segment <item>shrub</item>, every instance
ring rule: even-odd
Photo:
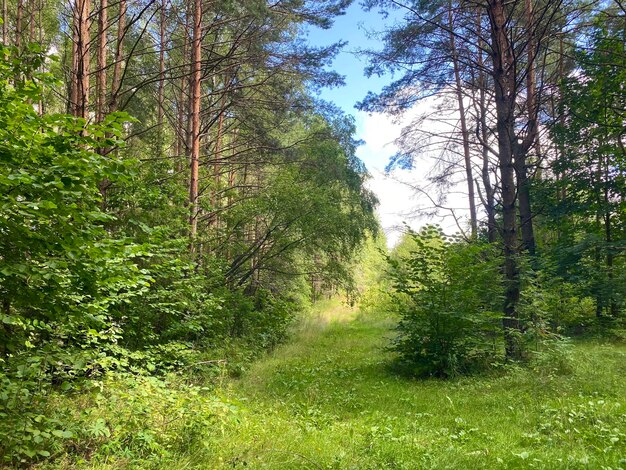
[[[499,359],[501,355],[501,330],[499,309],[502,301],[502,285],[499,269],[499,260],[492,247],[476,243],[467,243],[444,235],[439,227],[429,226],[411,235],[416,247],[409,255],[398,260],[390,259],[394,284],[396,307],[400,317],[398,328],[399,335],[394,344],[394,349],[399,353],[401,363],[416,375],[446,377],[483,367]]]
[[[578,334],[593,326],[596,322],[594,299],[584,295],[584,290],[578,286],[559,277],[550,266],[544,266],[540,269],[532,269],[526,259],[521,261],[522,270],[522,290],[518,308],[522,322],[526,325],[527,329],[536,334],[535,341],[540,341],[542,336],[548,337],[552,335],[569,334]]]
[[[102,156],[95,151],[98,147],[118,145],[126,115],[113,113],[100,125],[88,125],[84,120],[61,114],[39,115],[31,104],[40,98],[43,86],[52,84],[51,75],[37,71],[45,58],[35,45],[31,47],[19,60],[13,60],[10,49],[0,46],[0,230],[0,296],[2,300],[0,315],[0,411],[1,435],[11,437],[0,439],[0,455],[9,461],[46,457],[49,452],[43,442],[66,437],[65,431],[38,408],[55,386],[66,390],[77,377],[97,377],[113,363],[106,353],[120,338],[120,325],[110,313],[114,307],[127,302],[144,292],[149,284],[149,276],[134,262],[143,249],[123,239],[114,239],[103,226],[110,218],[102,209],[99,185],[102,181],[118,179],[131,168],[115,156]],[[15,76],[31,77],[16,81]]]
[[[147,462],[162,462],[174,453],[184,453],[202,446],[211,439],[209,435],[218,429],[224,420],[228,419],[235,410],[233,406],[218,399],[212,390],[187,384],[173,376],[161,378],[123,373],[111,373],[101,380],[84,382],[79,390],[52,391],[34,405],[38,411],[19,416],[14,415],[0,421],[0,435],[4,436],[0,448],[5,462],[26,465],[37,459],[52,458],[63,461],[69,465],[84,463],[87,459],[94,463],[106,461],[112,464],[116,459],[135,462],[144,469]]]

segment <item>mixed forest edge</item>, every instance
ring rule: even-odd
[[[95,1],[2,0],[0,79],[0,464],[10,468],[146,468],[257,465],[323,468],[406,468],[460,465],[566,465],[621,469],[626,442],[626,413],[618,398],[623,392],[626,286],[626,131],[626,11],[620,1],[585,5],[575,1],[412,2],[367,1],[364,7],[402,11],[397,25],[381,36],[383,51],[363,51],[372,58],[369,74],[396,72],[401,78],[357,105],[363,110],[398,115],[429,95],[441,94],[460,116],[447,145],[434,186],[445,192],[462,173],[468,194],[469,223],[451,235],[435,224],[409,230],[390,251],[374,211],[378,201],[367,185],[368,171],[358,158],[355,120],[317,97],[316,90],[341,84],[343,78],[327,68],[343,44],[312,48],[304,39],[308,27],[328,28],[351,1]],[[485,386],[487,402],[510,396],[511,404],[497,410],[498,427],[513,423],[515,443],[468,424],[486,413],[486,402],[472,401],[450,421],[456,399]],[[401,139],[389,169],[416,167],[429,128],[415,124]],[[264,426],[291,439],[292,448],[269,452],[252,434]],[[359,383],[389,386],[396,408],[383,418],[377,399]],[[453,407],[437,418],[424,397],[430,386]],[[345,419],[356,438],[341,452],[332,443]],[[298,348],[328,352],[327,362],[309,363]],[[284,404],[299,413],[292,430],[286,423]],[[511,446],[511,452],[489,454],[493,442]],[[542,408],[532,407],[527,398],[534,393],[543,396]],[[297,433],[319,434],[317,443],[299,441]],[[400,414],[413,413],[423,426],[406,423]],[[237,436],[249,437],[249,450],[236,446]],[[350,409],[368,418],[351,422]],[[566,445],[576,448],[571,460],[564,454]],[[449,444],[447,455],[430,444]]]

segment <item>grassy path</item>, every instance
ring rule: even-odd
[[[237,404],[236,418],[226,422],[221,432],[211,438],[201,463],[190,460],[181,463],[180,468],[361,469],[478,468],[626,468],[626,409],[622,403],[626,396],[626,348],[586,344],[575,347],[576,371],[566,375],[551,374],[548,369],[537,372],[514,370],[500,376],[467,378],[449,382],[408,380],[393,375],[388,369],[389,356],[383,349],[390,334],[391,322],[383,318],[360,319],[355,312],[335,301],[327,304],[293,341],[259,362],[242,378],[226,387],[224,398]]]

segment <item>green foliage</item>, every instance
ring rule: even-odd
[[[547,247],[546,254],[557,265],[557,274],[566,281],[575,285],[579,292],[577,296],[594,298],[597,321],[607,324],[618,321],[626,298],[626,281],[624,265],[626,201],[626,158],[623,141],[623,127],[626,105],[626,94],[623,84],[626,79],[626,39],[622,21],[614,22],[617,17],[601,14],[596,19],[596,23],[590,30],[587,44],[576,52],[575,57],[578,70],[561,84],[562,97],[559,117],[552,129],[552,135],[559,149],[558,156],[552,163],[552,169],[558,177],[554,180],[547,180],[538,185],[538,195],[548,209],[547,214],[554,241]]]
[[[500,325],[501,286],[499,270],[499,260],[492,247],[478,244],[469,244],[447,236],[437,226],[428,226],[411,235],[416,248],[408,257],[397,260],[391,258],[392,272],[400,321],[398,325],[399,336],[394,343],[394,349],[399,353],[402,364],[415,375],[447,377],[485,366],[501,358]]]
[[[93,391],[80,397],[83,401],[81,411],[70,420],[73,429],[75,452],[79,455],[91,455],[94,460],[129,459],[162,460],[177,452],[186,451],[191,443],[199,443],[206,435],[207,431],[216,426],[229,414],[232,408],[215,397],[210,390],[171,381],[165,381],[151,377],[113,375],[98,387],[92,386]],[[62,399],[57,402],[57,412],[68,406],[67,411],[77,413],[75,408]]]
[[[182,371],[193,381],[214,380],[225,370],[238,375],[253,358],[284,340],[297,310],[308,306],[310,291],[307,273],[319,272],[326,286],[352,284],[349,260],[368,232],[376,232],[372,195],[365,188],[366,171],[355,156],[354,123],[348,119],[331,119],[312,112],[305,116],[293,114],[276,130],[270,121],[286,119],[287,110],[277,111],[262,127],[242,129],[241,135],[267,144],[267,155],[246,154],[242,182],[223,189],[203,165],[209,191],[224,193],[233,206],[201,230],[194,250],[190,250],[188,231],[187,182],[171,159],[164,158],[163,139],[172,137],[153,130],[123,146],[128,131],[141,131],[142,124],[123,113],[113,113],[96,125],[64,114],[38,114],[36,107],[44,90],[58,85],[51,74],[38,69],[57,70],[35,45],[17,56],[15,50],[0,49],[0,249],[0,409],[1,431],[13,438],[0,440],[3,462],[24,464],[56,455],[70,435],[84,441],[83,431],[98,424],[95,414],[76,417],[75,426],[45,408],[59,392],[75,393],[102,379],[103,387],[117,387],[106,374],[147,374],[160,377]],[[113,433],[103,436],[75,452],[95,454],[110,445],[116,454],[126,452]],[[152,121],[154,112],[142,103],[152,95],[140,89],[129,107],[144,121]],[[208,197],[201,201],[202,216],[216,209]],[[161,447],[146,447],[139,453],[163,455]],[[257,173],[256,186],[247,179],[246,172]],[[139,432],[137,423],[128,422],[129,433]],[[263,118],[270,110],[260,110],[251,120]],[[159,395],[167,402],[165,385]],[[93,409],[103,408],[99,400]]]
[[[219,425],[237,409],[219,400],[210,389],[189,385],[174,377],[164,380],[153,377],[124,374],[110,374],[105,378],[91,382],[79,392],[52,392],[41,405],[41,413],[30,419],[22,419],[23,426],[16,426],[11,422],[1,422],[0,429],[4,438],[3,447],[21,456],[21,462],[37,457],[64,456],[65,464],[85,464],[87,455],[92,462],[105,461],[143,461],[145,465],[166,460],[174,454],[188,451],[191,445],[200,446],[210,430]]]
[[[65,115],[38,115],[31,103],[38,100],[43,85],[51,83],[50,75],[35,72],[44,57],[33,48],[28,59],[13,60],[9,49],[0,48],[0,252],[0,291],[2,298],[0,317],[0,414],[4,433],[12,434],[14,439],[2,440],[4,461],[48,456],[47,440],[68,437],[58,424],[36,409],[55,383],[68,390],[77,377],[97,376],[115,364],[107,354],[120,337],[120,327],[111,311],[131,301],[147,289],[150,278],[134,261],[143,251],[142,247],[109,236],[103,224],[111,218],[102,211],[99,183],[105,179],[116,180],[131,168],[116,158],[101,156],[93,150],[101,145],[119,145],[123,122],[129,118],[122,114],[110,115],[102,125],[86,125],[84,121]],[[32,80],[14,80],[15,76],[33,76]]]
[[[546,264],[540,269],[533,270],[527,263],[520,263],[523,267],[522,282],[523,286],[519,309],[521,318],[527,329],[534,329],[540,336],[581,334],[595,323],[595,300],[584,295],[584,291],[579,286],[560,277],[555,268]]]
[[[626,442],[623,438],[626,407],[622,398],[626,394],[624,345],[575,342],[571,348],[573,371],[565,374],[539,374],[527,368],[511,367],[504,373],[482,374],[450,380],[417,380],[399,377],[388,369],[394,354],[384,348],[394,321],[381,315],[358,315],[335,299],[325,304],[317,322],[312,318],[295,340],[254,364],[247,374],[227,388],[226,397],[243,404],[233,420],[228,420],[212,433],[205,453],[183,454],[171,462],[164,462],[161,468],[230,468],[298,469],[303,468],[364,469],[537,468],[623,468]],[[97,467],[102,470],[115,466]]]
[[[367,174],[354,154],[352,138],[355,126],[349,119],[332,122],[315,113],[293,122],[288,134],[279,136],[283,142],[297,141],[302,143],[287,152],[274,154],[272,163],[258,170],[257,184],[263,184],[263,190],[241,202],[225,216],[226,226],[243,227],[252,221],[257,236],[252,240],[243,236],[236,237],[226,246],[220,247],[219,256],[232,259],[226,274],[227,280],[236,285],[245,286],[252,283],[272,291],[289,290],[295,274],[314,273],[325,286],[338,285],[349,287],[352,283],[351,260],[368,233],[376,232],[378,226],[373,213],[376,198],[364,186]],[[260,239],[262,246],[256,246]]]
[[[393,298],[390,294],[391,286],[390,280],[388,274],[388,264],[387,262],[388,250],[383,232],[375,236],[368,236],[359,255],[355,260],[356,282],[358,298],[357,298],[359,307],[362,312],[371,315],[385,315],[393,310]]]

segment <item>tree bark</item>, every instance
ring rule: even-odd
[[[36,17],[37,10],[36,1],[38,0],[30,0],[29,3],[29,42],[34,43],[36,39],[36,22],[37,24]]]
[[[161,152],[164,117],[164,97],[165,75],[165,29],[166,17],[165,13],[166,9],[166,0],[162,0],[160,8],[161,8],[160,15],[159,42],[159,72],[158,95],[157,123],[158,127],[159,141],[159,152]]]
[[[107,67],[107,40],[108,18],[108,0],[101,0],[98,21],[98,41],[97,64],[97,80],[96,117],[96,122],[102,122],[106,114],[107,75],[106,71]]]
[[[535,68],[534,64],[536,55],[536,49],[534,37],[533,5],[531,0],[525,0],[526,28],[528,36],[527,45],[526,88],[527,97],[526,101],[527,123],[528,121],[527,134],[524,145],[515,145],[515,167],[518,189],[519,210],[520,224],[522,239],[522,250],[534,256],[536,249],[530,193],[530,182],[528,176],[527,152],[529,148],[536,144],[538,137],[538,109],[536,95]]]
[[[199,207],[198,198],[198,180],[200,149],[200,113],[201,91],[201,38],[202,16],[202,4],[201,0],[194,0],[194,17],[192,47],[191,99],[191,131],[190,135],[191,141],[189,195],[190,215],[189,219],[190,227],[191,248],[193,253],[194,247],[194,241],[197,236],[197,227]]]
[[[449,1],[448,17],[450,33],[450,44],[455,80],[456,90],[461,128],[462,136],[465,169],[468,191],[469,208],[470,212],[471,234],[472,239],[476,239],[478,231],[474,189],[474,182],[472,173],[469,134],[465,112],[465,106],[463,98],[463,90],[462,86],[460,68],[454,33],[453,15],[451,3]]]
[[[491,43],[493,66],[493,75],[495,87],[496,121],[500,173],[501,177],[502,207],[503,212],[502,235],[504,248],[505,298],[503,322],[506,356],[510,359],[520,359],[522,351],[518,336],[521,329],[517,309],[520,293],[520,284],[517,259],[516,192],[513,147],[515,136],[514,130],[515,82],[513,66],[513,54],[506,27],[507,19],[503,0],[491,0],[486,4],[491,27]]]
[[[126,32],[126,21],[127,5],[126,0],[119,0],[119,11],[116,46],[114,62],[113,73],[109,103],[109,112],[115,112],[118,108],[118,101],[122,77],[123,52],[124,39]]]
[[[90,87],[90,52],[89,48],[90,38],[90,0],[77,0],[74,6],[73,15],[73,66],[70,99],[70,104],[71,114],[88,120],[88,114]]]
[[[8,13],[7,0],[2,0],[2,10],[3,20],[2,29],[3,45],[7,46],[8,44],[7,26],[8,18]]]
[[[182,172],[185,166],[184,162],[188,149],[186,144],[188,133],[188,123],[185,122],[186,113],[185,104],[188,100],[186,100],[186,92],[189,81],[187,74],[187,67],[183,64],[181,68],[180,88],[177,103],[177,121],[176,144],[176,172]],[[186,59],[188,52],[189,24],[187,13],[185,19],[183,35],[182,53],[182,57]]]
[[[477,53],[479,97],[478,106],[478,121],[481,149],[482,162],[481,175],[485,195],[483,199],[485,210],[487,214],[487,235],[489,243],[495,243],[497,238],[496,206],[495,203],[495,190],[492,184],[489,171],[490,160],[489,159],[489,132],[487,124],[487,117],[488,113],[487,104],[487,83],[483,53],[484,44],[479,40]],[[478,38],[482,37],[482,16],[479,10],[476,17],[476,29]]]
[[[214,216],[210,220],[211,225],[215,226],[215,228],[219,228],[220,222],[219,212],[220,200],[218,193],[220,191],[221,181],[221,165],[223,141],[224,137],[224,125],[226,101],[227,97],[226,92],[228,85],[227,77],[224,77],[224,82],[222,91],[222,95],[220,99],[219,113],[217,125],[217,130],[214,149],[214,163],[213,167],[214,175],[214,188],[212,188],[211,199],[211,210],[214,212]]]
[[[15,42],[16,47],[19,53],[21,52],[22,44],[22,34],[23,12],[23,0],[18,0],[17,3],[15,30],[16,35]]]

